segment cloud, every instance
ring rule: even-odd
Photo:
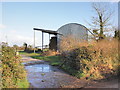
[[[24,42],[25,42],[30,45],[33,45],[33,36],[28,35],[26,36],[25,36],[21,34],[20,33],[19,31],[15,30],[6,30],[8,31],[4,30],[0,32],[0,42],[9,42],[7,43],[11,46],[16,44],[17,45],[22,46]],[[36,37],[36,42],[38,40]],[[3,28],[3,27],[2,26],[2,28]]]
[[[111,2],[119,2],[120,0],[108,0]]]
[[[0,24],[0,29],[2,29],[6,28],[6,26],[2,24]]]
[[[20,46],[23,45],[24,41],[25,42],[28,44],[33,45],[33,37],[28,36],[20,35],[15,32],[11,32],[7,37],[8,37],[8,41],[9,45],[13,45],[16,44]],[[12,34],[13,33],[15,34]]]
[[[34,38],[33,33],[30,33],[26,35],[22,33],[21,32],[21,31],[13,29],[14,30],[10,30],[6,28],[5,29],[5,30],[0,31],[0,43],[3,42],[8,42],[9,45],[12,46],[16,44],[16,45],[21,46],[22,46],[24,42],[28,44],[28,45],[32,45],[33,47],[34,42]],[[35,42],[35,46],[41,46],[42,45],[41,42],[41,38],[40,34],[36,33]],[[43,43],[46,44],[46,41]],[[48,39],[47,44],[49,41]],[[46,37],[46,35],[43,36]],[[49,38],[48,36],[47,38]]]

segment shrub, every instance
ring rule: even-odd
[[[2,87],[5,88],[24,88],[29,86],[28,81],[26,79],[26,71],[24,70],[24,66],[22,65],[20,60],[20,56],[16,55],[15,50],[12,48],[8,46],[3,45],[2,48],[2,55],[1,59],[2,65]],[[24,84],[26,85],[23,85]]]
[[[60,42],[60,46],[59,49],[60,47],[60,52],[63,52],[61,53],[68,51],[69,51],[78,47],[83,46],[87,46],[89,44],[85,41],[80,42],[82,41],[78,39],[73,37],[74,36],[67,35],[69,36],[63,37],[62,38]]]
[[[47,50],[49,51],[44,51],[42,54],[42,56],[54,56],[58,54],[59,54],[59,53],[53,50]]]
[[[83,44],[80,42],[76,41],[72,39],[71,40],[73,41],[70,41],[69,45],[65,46],[65,43],[69,42],[68,41],[68,38],[63,38],[63,39],[64,45],[63,45],[62,45],[63,43],[61,43],[61,54],[62,52],[61,56],[63,57],[63,63],[62,67],[66,70],[73,75],[74,75],[79,78],[94,79],[101,79],[110,77],[112,75],[116,75],[118,74],[120,65],[118,65],[118,59],[119,61],[118,52],[118,41],[114,39],[108,40],[102,40],[98,42],[94,41],[92,41],[88,43],[83,42]],[[66,42],[64,41],[67,40]]]

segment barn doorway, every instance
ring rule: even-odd
[[[57,37],[55,36],[56,37],[51,37],[49,45],[49,49],[52,50],[58,51],[57,50]]]

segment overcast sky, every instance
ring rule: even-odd
[[[20,46],[25,42],[29,44],[33,45],[33,28],[36,27],[44,29],[55,30],[55,31],[63,25],[67,24],[68,23],[78,23],[83,25],[89,28],[89,27],[85,21],[86,21],[90,22],[90,18],[95,14],[92,8],[91,7],[91,3],[93,2],[0,2],[0,42],[6,42],[6,41],[10,44],[8,45],[12,45],[16,44]],[[107,4],[111,5],[110,6],[115,12],[113,16],[113,25],[117,25],[118,16],[117,3],[113,2],[108,2]],[[36,31],[36,44],[37,46],[41,46],[41,32]],[[45,39],[44,45],[47,45],[49,42],[49,38],[48,34],[45,34],[45,36],[44,41]]]

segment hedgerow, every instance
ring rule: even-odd
[[[78,39],[77,41],[73,38],[69,39],[71,38],[64,37],[61,42],[61,54],[63,62],[62,67],[64,69],[71,74],[79,78],[94,79],[96,79],[95,80],[108,78],[112,76],[117,76],[119,74],[120,70],[120,66],[118,62],[119,62],[118,49],[118,40],[114,39],[107,40],[103,40],[98,42],[94,41],[88,42],[78,42]]]
[[[26,78],[26,72],[23,65],[21,64],[20,57],[19,55],[16,55],[16,53],[14,49],[15,48],[10,47],[6,45],[2,45],[2,55],[1,59],[2,67],[2,71],[1,75],[2,73],[1,79],[2,77],[2,88],[25,88],[29,87],[29,84]]]

